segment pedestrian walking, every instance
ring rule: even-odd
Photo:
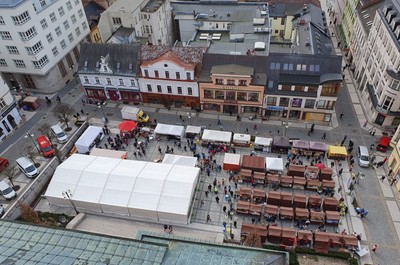
[[[341,112],[340,115],[340,119],[342,119],[344,115],[344,112]]]
[[[208,167],[206,170],[207,176],[210,176],[210,169]],[[215,186],[215,185],[214,184],[214,186]]]
[[[205,192],[206,199],[208,196],[209,191],[207,189]]]
[[[202,199],[200,202],[200,207],[203,207],[204,205],[204,201]]]
[[[217,195],[215,199],[218,204],[220,199],[221,198],[219,198]]]
[[[365,121],[363,125],[363,126],[365,129],[368,123],[368,121]]]
[[[82,97],[81,101],[83,106],[85,106],[86,103],[84,99]]]
[[[396,178],[394,177],[392,177],[390,184],[390,186],[394,186],[392,185],[396,182]]]
[[[223,206],[223,211],[225,214],[227,207],[226,206]]]
[[[60,97],[57,95],[56,100],[59,104],[61,101]]]
[[[162,151],[160,146],[158,146],[158,150],[161,155],[162,153]]]
[[[207,222],[212,221],[210,215],[207,215],[207,216],[206,222],[209,223]]]
[[[180,120],[182,121],[182,117],[183,119],[182,115],[179,115]]]
[[[371,136],[374,136],[376,132],[376,129],[375,128],[373,129],[371,134],[373,135]]]
[[[237,228],[237,221],[235,221],[233,222],[234,228]]]
[[[253,129],[253,130],[257,130],[257,124],[254,124]]]
[[[172,233],[173,232],[173,228],[170,224],[168,228],[168,233]]]
[[[382,183],[386,177],[385,175],[382,175],[380,179],[381,181]]]
[[[343,168],[340,168],[338,172],[338,174],[341,178],[343,172]]]
[[[325,131],[322,137],[322,139],[326,139],[326,133]]]
[[[211,191],[212,187],[212,185],[210,183],[208,186],[208,191]]]
[[[308,136],[311,136],[311,130],[308,131]]]
[[[168,227],[169,226],[165,224],[163,227],[164,228],[164,232],[167,232]]]
[[[374,253],[375,253],[377,249],[377,245],[375,244],[374,244],[371,249]]]

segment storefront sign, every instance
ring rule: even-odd
[[[277,111],[281,111],[285,110],[285,108],[280,106],[267,106],[266,109],[269,110]]]
[[[2,114],[2,116],[3,118],[7,116],[16,106],[16,102],[14,101]]]
[[[230,86],[222,86],[222,89],[227,90],[240,90],[240,87]]]

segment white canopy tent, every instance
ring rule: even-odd
[[[251,139],[251,135],[247,134],[245,134],[235,133],[233,136],[233,142],[236,143],[245,144],[249,144]]]
[[[223,168],[225,170],[240,170],[240,164],[241,158],[240,154],[225,153],[224,155]]]
[[[122,151],[106,149],[97,148],[93,148],[90,152],[90,155],[95,156],[108,157],[113,158],[126,159],[127,155],[127,151]]]
[[[223,131],[209,130],[205,129],[203,133],[202,138],[203,141],[219,142],[222,143],[230,144],[232,139],[232,132]]]
[[[89,152],[94,145],[94,142],[97,137],[103,132],[101,127],[93,126],[89,126],[75,143],[75,147],[77,148],[78,153],[83,154]]]
[[[195,167],[197,162],[197,158],[195,157],[182,156],[178,155],[169,154],[165,154],[163,159],[162,163],[166,164],[177,165],[186,166]]]
[[[268,152],[270,152],[271,148],[271,145],[273,140],[272,138],[268,138],[260,137],[256,136],[255,138],[254,145],[254,149],[257,150]]]
[[[198,126],[194,126],[188,125],[186,128],[185,135],[186,133],[186,138],[193,138],[200,137],[201,131],[202,128]]]
[[[158,123],[154,131],[155,134],[162,135],[172,136],[177,138],[182,139],[184,136],[185,129],[183,126],[175,125],[170,125]]]
[[[283,171],[284,167],[283,163],[283,159],[281,158],[270,157],[266,157],[266,169],[269,170],[279,171]]]

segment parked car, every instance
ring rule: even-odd
[[[17,196],[16,192],[12,189],[12,187],[3,180],[1,181],[0,182],[0,194],[7,200],[11,200]]]
[[[34,164],[29,158],[25,157],[21,157],[16,160],[16,163],[20,170],[29,178],[33,178],[39,175],[40,172],[39,171],[35,166]]]
[[[40,149],[42,152],[44,157],[53,157],[55,154],[55,150],[54,150],[46,136],[42,135],[41,135],[37,137],[37,141]]]
[[[63,130],[59,125],[55,125],[51,127],[52,132],[56,138],[59,143],[64,143],[68,141],[68,137],[67,136]]]
[[[358,163],[360,167],[369,167],[369,155],[368,148],[365,146],[359,146],[357,150],[357,153]]]
[[[0,156],[0,173],[8,164],[9,166],[9,161],[5,158],[1,158]]]
[[[390,145],[391,137],[386,136],[382,136],[380,139],[378,144],[376,148],[378,152],[379,151],[382,152],[386,152],[388,148]]]

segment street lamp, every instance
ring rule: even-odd
[[[287,131],[289,127],[289,126],[291,123],[287,121],[283,121],[282,124],[284,127],[284,136],[286,136]]]
[[[31,140],[34,146],[37,150],[40,154],[40,151],[35,142],[33,138],[34,136],[34,134],[33,134],[28,130],[24,136],[25,140],[26,139],[29,137]]]
[[[231,210],[225,215],[225,219],[229,222],[230,226],[230,236],[232,240],[234,237],[233,231],[233,227],[232,227],[234,222],[238,219],[238,218],[237,214],[236,216],[233,210]]]
[[[64,198],[64,199],[68,199],[70,202],[76,213],[77,216],[79,213],[71,198],[72,198],[72,194],[70,190],[69,189],[63,192],[62,193],[62,194]]]
[[[104,124],[105,124],[109,121],[108,120],[104,112],[103,106],[107,105],[106,104],[104,101],[103,103],[99,103],[97,104],[99,109],[101,109],[103,117],[103,119],[102,119]]]

